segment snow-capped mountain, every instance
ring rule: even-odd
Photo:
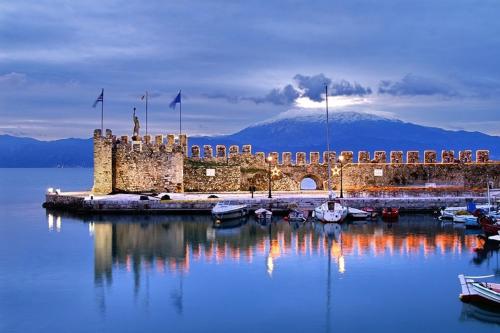
[[[451,149],[457,151],[465,149],[489,149],[491,158],[500,161],[500,137],[487,135],[479,132],[452,131],[409,123],[387,117],[371,114],[351,112],[331,113],[330,122],[331,149],[336,151],[347,150],[355,151],[366,150],[372,152],[376,150],[420,150],[433,149],[437,151],[444,149]],[[326,150],[326,116],[322,113],[301,113],[287,112],[274,118],[248,127],[234,134],[221,136],[189,137],[189,145],[223,144],[228,146],[234,144],[252,144],[254,152],[260,151],[269,152],[273,151],[280,152],[290,151],[294,153],[300,151],[306,152],[317,151],[321,152]],[[66,139],[46,142],[28,138],[19,138],[0,134],[0,167],[52,167],[61,166],[70,167],[81,166],[88,167],[93,165],[92,139]]]
[[[331,149],[336,151],[347,150],[355,151],[366,150],[373,152],[375,150],[421,150],[433,150],[451,149],[457,151],[467,149],[489,149],[491,153],[491,158],[500,159],[500,137],[487,135],[479,132],[454,131],[408,123],[396,119],[372,114],[352,112],[330,113],[330,125]],[[326,115],[322,113],[301,114],[297,115],[288,112],[274,118],[255,124],[231,135],[215,137],[196,137],[190,138],[190,144],[227,144],[253,144],[253,151],[278,152],[289,151],[293,152],[302,151],[326,151]]]

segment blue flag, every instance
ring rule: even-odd
[[[92,107],[95,108],[98,103],[101,102],[102,104],[103,100],[103,88],[102,91],[100,95],[98,97],[94,103]]]
[[[179,90],[179,92],[175,98],[170,104],[169,107],[173,109],[175,109],[177,103],[181,103],[181,93]]]

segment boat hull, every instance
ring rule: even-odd
[[[236,219],[248,215],[248,211],[246,208],[242,208],[237,210],[225,212],[212,212],[212,217],[219,220]]]
[[[347,216],[347,210],[339,211],[325,211],[321,209],[316,208],[315,211],[315,217],[319,220],[324,223],[342,223],[345,219]]]

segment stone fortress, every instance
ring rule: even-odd
[[[442,150],[439,159],[437,151],[425,150],[422,157],[420,151],[392,151],[388,154],[384,151],[375,151],[372,157],[368,151],[357,151],[357,162],[352,151],[342,151],[338,155],[344,157],[341,165],[336,152],[323,152],[321,158],[319,152],[310,152],[308,158],[306,152],[297,152],[293,160],[291,152],[270,152],[267,157],[264,152],[252,153],[252,145],[232,146],[217,145],[215,148],[206,144],[202,149],[195,145],[189,148],[187,135],[172,135],[174,134],[139,137],[115,136],[108,128],[104,134],[98,128],[94,132],[94,194],[105,194],[116,193],[207,192],[249,191],[251,186],[258,190],[267,190],[270,174],[272,179],[272,189],[280,191],[300,191],[302,179],[309,178],[313,179],[318,190],[326,190],[328,186],[328,157],[330,157],[332,169],[332,188],[338,190],[340,186],[340,166],[342,165],[343,190],[352,191],[411,188],[446,188],[456,190],[484,190],[488,180],[493,182],[493,187],[500,187],[500,162],[489,160],[489,150],[477,150],[474,155],[471,150],[464,150],[457,153],[451,150]]]

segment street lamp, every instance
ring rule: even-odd
[[[271,168],[272,156],[268,156],[267,160],[268,162],[268,198],[272,198],[271,187],[272,187],[271,184],[272,180],[271,175]]]
[[[344,156],[342,155],[340,155],[338,159],[340,163],[340,198],[343,198],[343,166]]]

